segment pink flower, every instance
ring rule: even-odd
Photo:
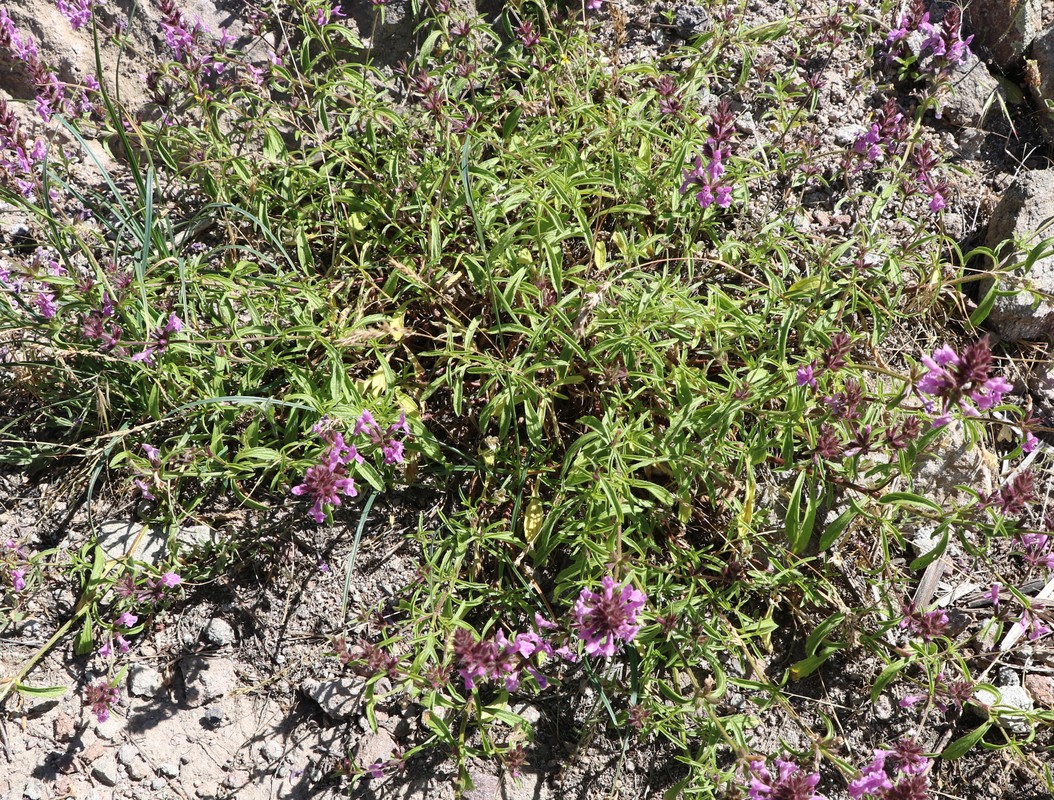
[[[584,588],[574,606],[576,634],[584,641],[586,654],[610,657],[615,654],[617,640],[628,643],[634,639],[640,628],[637,618],[647,599],[644,593],[629,585],[617,586],[612,576],[604,576],[600,592],[594,592]]]
[[[12,587],[15,592],[19,592],[25,589],[26,585],[25,576],[26,572],[26,568],[18,568],[11,571],[11,575]]]
[[[162,574],[159,579],[159,584],[167,588],[173,588],[179,585],[182,581],[181,577],[175,573],[170,571]]]
[[[119,627],[130,628],[136,625],[138,621],[138,617],[130,612],[125,611],[121,614],[115,622],[115,626]]]

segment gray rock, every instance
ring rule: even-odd
[[[504,790],[501,796],[503,800],[534,800],[541,795],[541,785],[543,781],[543,774],[524,770],[517,778],[506,777],[504,781]],[[627,771],[634,771],[630,767],[636,768],[631,762],[627,762],[626,767]]]
[[[117,762],[113,755],[104,755],[92,763],[91,776],[104,785],[110,787],[116,786],[120,779],[121,775]]]
[[[178,763],[172,762],[166,762],[159,765],[157,769],[159,774],[165,777],[173,779],[178,778],[180,770]]]
[[[284,748],[281,742],[275,739],[270,739],[262,744],[260,750],[260,754],[263,759],[268,762],[277,762],[284,754]]]
[[[694,3],[686,3],[677,7],[674,12],[674,27],[679,37],[685,40],[691,40],[706,33],[710,28],[710,21],[708,13],[705,7]]]
[[[152,780],[150,784],[150,788],[154,791],[160,791],[164,789],[167,785],[167,781],[161,777],[157,777]]]
[[[25,785],[22,796],[28,800],[42,800],[45,796],[45,792],[43,784],[37,779],[30,779]]]
[[[1005,91],[980,60],[973,54],[968,52],[964,60],[953,68],[950,75],[950,92],[941,95],[943,103],[943,115],[954,124],[966,128],[977,128],[981,126],[991,110],[999,108],[998,98],[1005,100]]]
[[[203,719],[206,725],[213,727],[217,727],[222,724],[226,719],[226,713],[220,705],[216,704],[208,707],[205,712]]]
[[[1026,80],[1029,90],[1040,109],[1041,128],[1049,140],[1054,140],[1054,26],[1046,30],[1033,41],[1030,60],[1026,72]]]
[[[993,212],[987,232],[986,246],[994,249],[1006,240],[1017,240],[1025,245],[1020,251],[1002,250],[1003,258],[1010,257],[1008,279],[1001,279],[999,289],[1011,292],[1006,296],[997,297],[986,322],[1003,337],[1013,341],[1048,338],[1054,331],[1054,304],[1030,291],[1030,287],[1040,292],[1054,293],[1054,252],[1037,259],[1028,271],[1024,264],[1029,252],[1048,236],[1054,235],[1049,223],[1054,217],[1054,170],[1033,170],[1024,173],[1006,192]],[[991,278],[981,282],[980,296],[984,297],[992,284]]]
[[[1031,712],[1034,708],[1033,698],[1023,685],[1002,687],[998,691],[998,697],[990,690],[983,688],[977,690],[974,694],[974,700],[983,708],[991,712],[995,707],[995,717],[997,724],[1008,732],[1015,735],[1027,735],[1031,729],[1027,718],[1022,714],[1014,714],[1013,710]]]
[[[965,4],[963,19],[963,34],[975,36],[969,47],[983,56],[990,57],[995,65],[1003,71],[1020,65],[1028,46],[1038,34],[1041,22],[1042,0],[972,0]]]
[[[234,663],[229,659],[209,659],[198,656],[190,656],[180,660],[180,669],[184,682],[186,704],[192,708],[201,707],[227,694],[238,686],[238,681]]]
[[[472,772],[470,776],[474,788],[464,794],[465,800],[498,800],[501,796],[501,780],[496,776],[484,773]]]
[[[214,618],[209,622],[204,631],[204,635],[207,641],[218,647],[223,647],[233,644],[235,640],[235,632],[231,625],[221,618]]]
[[[139,782],[150,776],[150,770],[145,761],[141,758],[137,758],[129,764],[125,766],[129,777],[132,781]]]
[[[966,429],[961,421],[953,420],[944,429],[929,451],[922,455],[916,463],[913,472],[915,490],[934,498],[939,503],[953,499],[957,495],[956,485],[966,485],[986,493],[993,492],[995,469],[999,464],[980,442],[971,442],[966,435]]]
[[[119,748],[117,755],[117,761],[124,766],[128,766],[139,758],[139,751],[133,744],[127,743]]]
[[[161,691],[163,687],[163,678],[161,674],[150,667],[138,663],[130,667],[128,675],[128,688],[129,694],[139,697],[156,697]]]
[[[216,540],[215,533],[205,526],[185,526],[181,527],[153,525],[132,521],[112,521],[102,523],[99,527],[98,542],[108,556],[117,559],[129,554],[138,560],[149,563],[157,563],[168,558],[170,545],[173,551],[201,547]]]
[[[306,679],[301,686],[303,693],[316,702],[327,716],[336,721],[349,719],[359,714],[364,707],[366,681],[357,677],[350,677],[321,682],[313,679]]]

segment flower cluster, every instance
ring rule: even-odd
[[[303,483],[290,489],[295,496],[309,496],[314,502],[309,514],[319,524],[325,521],[327,508],[341,506],[341,496],[354,497],[358,495],[354,480],[347,474],[348,465],[365,461],[354,444],[348,444],[340,433],[326,417],[312,428],[327,443],[321,461],[307,470]],[[354,436],[364,435],[381,451],[384,464],[392,465],[404,460],[405,439],[397,439],[394,434],[401,432],[405,438],[411,434],[404,412],[397,421],[383,430],[369,411],[364,411],[357,420],[352,431]]]
[[[161,355],[167,350],[172,334],[182,331],[184,325],[182,320],[175,313],[170,313],[168,319],[164,325],[158,325],[151,334],[150,340],[143,350],[132,355],[130,360],[142,362],[149,365],[153,365],[155,356]]]
[[[871,763],[849,784],[848,794],[854,800],[869,796],[878,800],[927,800],[929,784],[927,772],[931,763],[915,740],[901,739],[890,750],[875,749]]]
[[[925,612],[918,610],[913,603],[905,603],[903,610],[903,618],[899,625],[911,635],[921,637],[925,643],[945,634],[949,623],[949,618],[943,610],[937,609]]]
[[[946,181],[934,177],[933,172],[939,162],[939,158],[924,141],[918,145],[912,154],[912,162],[916,170],[916,180],[923,192],[930,198],[929,207],[930,211],[937,213],[944,209],[946,202],[945,196],[948,190],[948,185]]]
[[[1054,570],[1054,550],[1052,546],[1053,542],[1049,534],[1035,532],[1022,534],[1018,538],[1018,542],[1024,548],[1022,553],[1027,563],[1033,566],[1040,567],[1050,570]]]
[[[85,687],[85,704],[91,707],[91,711],[95,714],[97,721],[101,723],[106,722],[109,718],[111,709],[117,702],[119,698],[119,689],[108,682],[103,678]]]
[[[171,591],[182,584],[182,578],[175,572],[167,571],[155,578],[151,577],[141,584],[137,583],[135,574],[127,571],[117,582],[114,587],[115,594],[123,601],[119,606],[120,612],[107,627],[108,631],[106,639],[97,651],[98,655],[108,659],[116,653],[123,654],[129,652],[130,644],[126,636],[137,632],[141,617],[152,612],[158,604],[167,599]],[[133,609],[140,612],[133,614]]]
[[[907,48],[909,41],[915,33],[921,41],[917,48],[920,71],[936,75],[964,62],[974,35],[961,38],[961,10],[953,5],[945,12],[940,24],[934,24],[923,0],[915,0],[907,11],[901,15],[896,27],[887,35],[886,44],[889,49],[890,58],[903,58],[908,55]]]
[[[78,30],[88,24],[91,19],[93,10],[96,4],[94,0],[74,0],[70,2],[67,0],[56,0],[56,6],[59,11],[70,23],[73,30]]]
[[[25,555],[23,548],[13,540],[8,538],[0,546],[0,585],[7,583],[15,593],[21,592],[27,587],[26,577],[28,569],[28,560]]]
[[[574,626],[576,634],[584,641],[586,654],[610,657],[615,654],[616,641],[627,643],[633,640],[639,631],[638,615],[648,600],[644,593],[627,584],[618,587],[611,576],[604,576],[599,593],[583,589],[574,606]]]
[[[732,187],[724,180],[726,171],[725,163],[730,156],[730,142],[734,119],[727,100],[722,100],[712,115],[707,127],[709,136],[703,147],[703,155],[707,159],[704,166],[703,156],[696,156],[693,169],[684,171],[684,180],[680,188],[681,195],[698,186],[695,196],[700,206],[703,210],[713,204],[727,209],[731,204]]]
[[[976,687],[976,683],[970,680],[950,678],[942,671],[937,675],[933,689],[933,702],[940,711],[945,713],[951,710],[960,711],[965,703],[970,700]],[[902,708],[909,708],[926,699],[926,695],[920,694],[910,694],[905,696],[898,702]]]
[[[543,689],[548,685],[548,679],[539,668],[546,657],[550,658],[557,652],[550,642],[536,632],[516,634],[510,638],[500,629],[493,638],[479,640],[468,630],[459,628],[453,636],[453,650],[459,664],[458,671],[464,682],[465,689],[471,691],[479,682],[489,680],[502,681],[507,691],[516,691],[522,680],[522,673],[525,669],[533,678],[539,687]]]
[[[825,800],[815,790],[820,778],[819,772],[808,773],[792,761],[776,758],[776,775],[772,774],[761,759],[750,760],[747,770],[749,785],[747,795],[750,800]]]
[[[865,162],[872,164],[879,160],[884,154],[888,158],[892,158],[900,154],[906,145],[909,129],[907,121],[898,108],[895,99],[890,97],[879,112],[875,122],[853,142],[851,154],[843,160],[842,168],[852,172],[858,172]]]
[[[992,356],[987,335],[957,353],[948,344],[941,347],[930,357],[923,357],[922,362],[928,372],[917,383],[918,391],[934,400],[925,400],[926,412],[936,415],[932,424],[936,427],[950,423],[952,409],[959,408],[964,415],[975,417],[999,404],[1005,394],[1014,388],[1003,377],[990,375]],[[935,400],[940,401],[939,410]]]
[[[659,103],[659,111],[664,115],[677,115],[683,108],[683,104],[679,97],[679,91],[674,77],[668,74],[665,74],[656,81],[656,90],[660,98]]]

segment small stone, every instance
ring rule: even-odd
[[[56,740],[61,741],[67,741],[73,737],[76,729],[76,723],[72,716],[64,712],[60,712],[54,721],[53,726],[53,733]]]
[[[883,721],[891,719],[894,714],[894,707],[892,701],[889,696],[885,694],[881,694],[876,699],[873,705],[873,713],[876,719]]]
[[[209,622],[204,631],[204,635],[207,641],[218,647],[222,647],[230,645],[235,642],[235,632],[231,625],[221,618],[214,618]]]
[[[358,763],[367,766],[379,762],[384,762],[390,759],[397,746],[393,738],[384,729],[379,729],[377,733],[368,733],[359,741],[356,756]]]
[[[499,778],[493,775],[482,773],[471,773],[470,776],[474,788],[464,794],[465,800],[497,800],[501,795],[501,782]]]
[[[163,687],[163,678],[161,674],[150,667],[136,663],[130,667],[128,675],[128,691],[130,695],[141,697],[156,697],[161,691]]]
[[[249,782],[249,772],[241,770],[234,770],[227,775],[223,782],[224,787],[234,790],[246,787]]]
[[[149,776],[149,767],[142,758],[136,758],[133,762],[127,765],[126,769],[131,780],[137,782],[142,781]]]
[[[263,743],[260,749],[261,757],[268,762],[274,762],[279,760],[284,754],[284,747],[279,741],[272,739]]]
[[[1025,676],[1024,683],[1025,687],[1029,692],[1036,704],[1042,707],[1050,709],[1054,708],[1054,677],[1045,675],[1029,674]]]
[[[324,713],[333,720],[340,721],[352,718],[362,710],[365,699],[365,680],[355,677],[351,677],[320,682],[312,679],[305,680],[301,687],[303,692],[318,704]]]
[[[999,709],[995,715],[996,723],[1008,732],[1015,735],[1028,735],[1031,729],[1028,720],[1022,715],[1008,712],[1008,709],[1017,709],[1023,711],[1033,711],[1034,703],[1032,697],[1023,685],[1005,687],[998,690],[998,699],[989,689],[979,689],[974,694],[974,699],[984,708],[990,710],[994,707]]]
[[[123,765],[128,766],[139,758],[139,751],[135,746],[129,743],[126,743],[119,748],[117,755],[117,761]]]
[[[541,711],[534,705],[528,703],[524,703],[513,707],[511,711],[524,719],[529,725],[533,726],[537,724],[541,717]]]
[[[178,778],[180,770],[179,764],[172,762],[166,762],[159,765],[157,770],[159,774],[165,777],[173,779]]]
[[[678,35],[684,40],[692,40],[705,33],[709,30],[710,24],[709,16],[705,7],[694,3],[684,3],[676,8],[674,14],[674,25]]]
[[[167,785],[167,781],[161,777],[157,777],[152,780],[150,784],[150,788],[154,791],[160,791],[164,789]]]
[[[41,800],[45,797],[43,784],[38,779],[30,779],[25,785],[22,796],[28,800]]]
[[[110,787],[115,787],[120,779],[120,772],[116,761],[112,755],[106,755],[96,760],[92,765],[91,776],[104,785]]]
[[[226,720],[226,713],[220,705],[215,704],[208,707],[205,712],[203,719],[204,723],[210,727],[218,727]]]

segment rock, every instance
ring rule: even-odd
[[[850,147],[854,145],[857,139],[868,130],[863,124],[855,123],[839,127],[833,133],[835,143],[841,146]]]
[[[1012,710],[1031,711],[1035,708],[1033,699],[1024,686],[1019,685],[1002,687],[998,691],[998,697],[990,690],[982,688],[977,690],[974,694],[974,699],[981,707],[990,712],[993,708],[997,710],[994,715],[997,724],[1008,732],[1015,735],[1027,735],[1030,731],[1029,721],[1022,715],[1012,713]]]
[[[379,729],[377,733],[368,732],[359,740],[356,750],[356,761],[360,764],[367,767],[372,764],[379,762],[385,762],[391,759],[397,745],[393,738],[383,729]]]
[[[53,723],[53,735],[57,741],[67,741],[72,738],[76,730],[76,723],[72,716],[64,712],[60,712]]]
[[[1024,683],[1025,688],[1034,700],[1035,704],[1048,709],[1054,709],[1054,677],[1046,675],[1029,674],[1025,676]]]
[[[474,788],[464,794],[465,800],[500,800],[501,796],[501,780],[496,776],[484,773],[473,772],[469,774]]]
[[[284,748],[281,742],[274,739],[270,739],[262,744],[260,750],[260,754],[263,759],[268,762],[275,762],[282,758],[284,754]]]
[[[970,45],[971,49],[985,57],[989,57],[1002,72],[1020,65],[1027,48],[1040,31],[1042,6],[1041,0],[972,0],[965,4],[963,19],[963,35],[973,34],[974,38]]]
[[[687,41],[693,40],[707,32],[710,28],[710,20],[706,8],[696,3],[686,3],[676,7],[674,11],[674,28],[678,36]]]
[[[543,779],[543,775],[535,772],[523,771],[517,778],[506,777],[504,781],[504,790],[501,796],[503,800],[534,800],[542,795],[541,786]],[[631,772],[630,766],[631,762],[627,762],[626,769]]]
[[[42,800],[46,796],[43,784],[37,779],[30,779],[24,787],[22,796],[28,800]]]
[[[117,754],[117,761],[124,766],[128,766],[139,758],[139,751],[134,745],[127,743],[120,747]]]
[[[230,659],[209,659],[198,656],[184,657],[179,663],[184,682],[186,704],[193,708],[202,706],[229,693],[239,685],[234,664]]]
[[[1005,92],[999,83],[989,72],[984,64],[973,53],[967,52],[966,57],[952,69],[949,77],[950,91],[940,96],[943,103],[942,115],[954,124],[966,128],[980,128],[991,109],[999,109],[998,97],[1006,100]]]
[[[159,777],[152,780],[150,784],[150,788],[154,791],[162,791],[167,785],[167,781],[163,778]]]
[[[105,755],[92,763],[91,776],[105,786],[112,787],[116,786],[121,776],[116,760],[112,755]]]
[[[226,713],[220,705],[216,704],[208,707],[204,713],[203,722],[210,727],[217,727],[223,724],[226,719]]]
[[[214,618],[209,622],[204,631],[204,635],[207,641],[218,647],[223,647],[233,644],[235,640],[235,632],[231,625],[221,618]]]
[[[150,769],[143,759],[138,757],[129,764],[125,766],[129,777],[132,781],[137,782],[145,780],[150,774]]]
[[[223,782],[224,787],[234,790],[247,787],[249,783],[250,777],[248,772],[243,770],[232,770],[226,777]]]
[[[1032,43],[1031,56],[1026,65],[1025,82],[1040,110],[1040,126],[1049,140],[1054,140],[1054,114],[1049,103],[1054,103],[1054,25],[1039,35]]]
[[[159,765],[157,769],[158,773],[163,776],[168,778],[175,779],[179,777],[180,768],[178,764],[173,762],[167,762]]]
[[[159,672],[145,665],[135,664],[130,667],[128,675],[128,694],[139,697],[156,697],[161,691],[163,687],[163,677]]]
[[[1030,291],[1029,286],[1040,292],[1054,292],[1054,253],[1038,258],[1027,273],[1024,265],[1028,248],[1035,247],[1050,231],[1039,233],[1054,215],[1054,170],[1033,170],[1024,173],[1005,193],[993,212],[986,237],[986,246],[994,249],[1006,240],[1019,240],[1025,243],[1026,250],[1016,252],[1006,249],[1002,251],[1004,258],[1009,257],[1008,279],[1001,279],[999,289],[1011,291],[1009,295],[996,298],[986,322],[1002,337],[1013,341],[1048,338],[1054,331],[1054,304]],[[980,296],[984,297],[993,283],[990,278],[980,284]]]
[[[99,528],[98,543],[110,558],[118,559],[128,554],[141,561],[155,564],[168,558],[170,544],[175,551],[200,547],[217,540],[214,532],[206,526],[191,526],[173,527],[157,525],[149,525],[132,521],[112,521],[102,523]]]
[[[346,720],[358,715],[364,706],[366,685],[363,679],[355,677],[321,681],[311,679],[305,680],[301,686],[303,693],[316,702],[327,716],[336,721]]]

